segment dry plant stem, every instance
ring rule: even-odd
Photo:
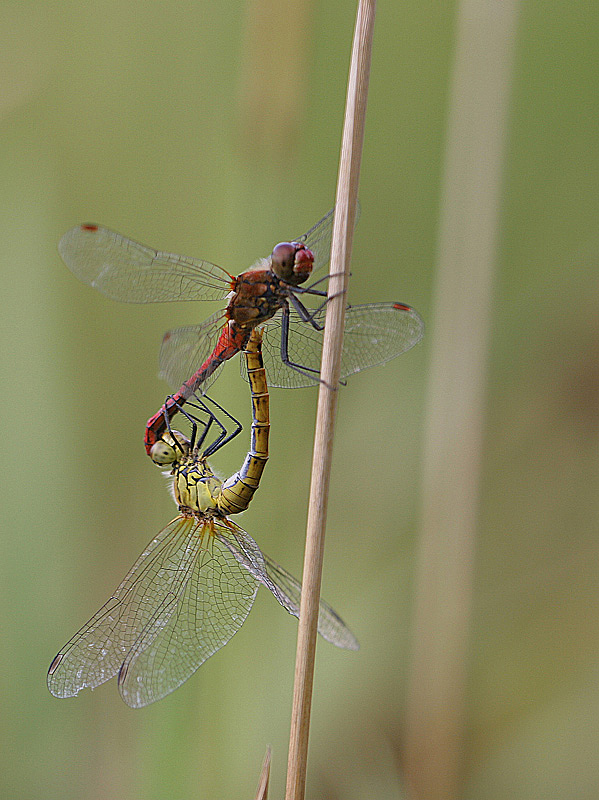
[[[310,31],[313,24],[313,3],[309,0],[250,0],[245,5],[244,41],[242,47],[243,64],[240,73],[244,84],[240,93],[240,114],[238,136],[239,146],[253,158],[268,159],[269,162],[288,163],[289,153],[294,151],[304,120],[301,114],[284,114],[281,109],[305,108],[307,101],[307,72],[305,66],[310,57]],[[283,30],[293,31],[293,47],[285,48],[285,68],[281,70],[281,34]]]
[[[449,800],[459,796],[472,579],[483,431],[492,283],[500,205],[501,181],[518,0],[489,3],[485,0],[461,0],[458,10],[456,59],[452,84],[439,243],[439,261],[435,300],[424,458],[422,528],[416,578],[416,594],[411,665],[406,716],[405,763],[412,798],[419,800]]]
[[[345,292],[347,284],[355,219],[375,13],[376,0],[360,0],[358,10],[352,52],[343,133],[332,240],[329,289],[330,300],[327,309],[321,370],[322,383],[319,392],[312,471],[296,660],[287,781],[286,800],[303,800],[305,793],[308,742],[319,602],[333,437],[337,400],[337,388],[339,379],[345,310]]]
[[[255,798],[255,800],[267,800],[268,794],[271,759],[271,747],[268,745],[266,751],[261,768],[261,772]]]

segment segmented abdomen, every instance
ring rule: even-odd
[[[262,332],[254,328],[245,348],[248,375],[251,389],[252,407],[251,447],[240,470],[223,484],[220,495],[217,500],[219,511],[225,515],[241,512],[247,508],[258,486],[269,455],[268,447],[270,423],[269,418],[269,397],[265,371],[263,364],[261,350]]]

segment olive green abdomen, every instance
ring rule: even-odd
[[[269,394],[261,352],[262,332],[254,329],[245,350],[252,401],[251,447],[240,470],[223,484],[218,501],[218,509],[223,514],[239,513],[247,508],[258,486],[268,458],[269,428]]]

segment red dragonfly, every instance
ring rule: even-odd
[[[330,261],[333,208],[324,217],[305,234],[291,241],[278,243],[270,254],[236,277],[211,262],[157,251],[96,224],[82,224],[68,231],[60,240],[59,251],[66,264],[78,278],[115,300],[136,303],[199,300],[228,300],[227,306],[199,324],[169,331],[164,335],[160,356],[160,374],[177,391],[147,423],[145,441],[147,453],[165,430],[165,409],[171,415],[196,391],[205,391],[216,378],[224,362],[243,350],[254,327],[265,324],[263,354],[270,386],[292,388],[318,384],[327,293],[315,288],[326,276],[304,288],[301,284]],[[347,306],[342,361],[341,378],[386,361],[411,348],[423,337],[424,325],[419,313],[403,303],[387,302]],[[320,305],[316,308],[307,308],[299,296],[319,297]]]

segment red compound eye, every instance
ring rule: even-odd
[[[302,246],[300,249],[298,249],[295,255],[294,272],[297,274],[305,275],[310,273],[312,269],[314,257],[311,251]]]

